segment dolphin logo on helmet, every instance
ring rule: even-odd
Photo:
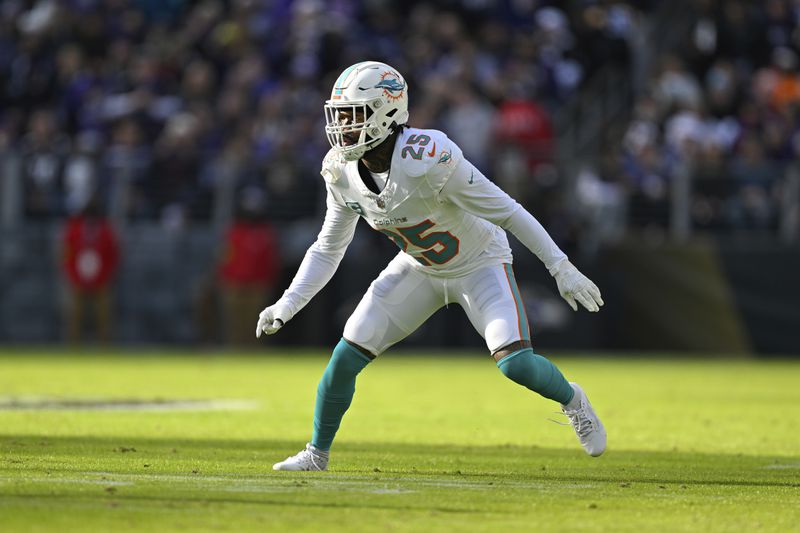
[[[405,84],[400,82],[395,79],[385,79],[380,82],[373,87],[378,88],[382,88],[389,91],[393,93],[397,91],[401,91],[405,88]]]

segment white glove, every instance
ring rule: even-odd
[[[598,312],[600,307],[604,305],[600,292],[597,286],[577,269],[569,260],[564,260],[557,265],[551,272],[556,281],[561,296],[564,298],[574,311],[578,309],[576,302],[578,302],[590,312]]]
[[[256,333],[256,337],[260,338],[262,332],[268,335],[274,334],[287,322],[292,318],[292,314],[287,306],[279,302],[264,309],[259,315],[259,319],[257,323]]]

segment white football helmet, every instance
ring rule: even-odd
[[[345,160],[352,161],[360,159],[365,152],[378,145],[389,136],[397,125],[405,124],[408,119],[408,102],[406,82],[400,74],[390,66],[379,62],[367,61],[355,64],[344,70],[335,82],[330,99],[325,102],[326,132],[330,144]]]

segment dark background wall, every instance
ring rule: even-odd
[[[800,336],[800,287],[796,278],[800,268],[800,250],[773,242],[698,240],[682,245],[633,242],[607,247],[591,258],[572,253],[573,260],[601,287],[606,305],[600,314],[573,313],[556,293],[555,284],[539,261],[526,250],[516,249],[514,266],[537,346],[544,348],[595,349],[632,351],[654,350],[734,353],[793,354]],[[222,315],[213,281],[216,264],[216,236],[210,229],[168,234],[156,226],[141,226],[127,232],[122,242],[123,267],[114,284],[114,341],[125,344],[160,343],[220,343]],[[62,277],[57,263],[59,226],[32,225],[12,233],[0,233],[0,342],[59,342],[62,334]],[[397,250],[391,242],[363,226],[330,284],[277,336],[265,341],[274,344],[331,344],[340,337],[345,321],[365,290]],[[403,344],[480,348],[482,341],[457,305],[441,310]],[[302,257],[298,255],[282,266],[279,287],[287,287]],[[304,250],[301,242],[293,246]]]

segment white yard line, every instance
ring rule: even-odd
[[[294,475],[287,477],[272,474],[257,477],[225,476],[205,476],[197,474],[145,474],[94,472],[85,472],[76,476],[52,476],[0,477],[0,484],[21,483],[64,483],[132,486],[165,483],[181,485],[194,489],[204,489],[246,493],[291,492],[306,490],[352,491],[389,494],[410,493],[422,488],[445,488],[469,490],[508,489],[506,488],[545,491],[551,489],[550,484],[539,481],[481,481],[467,478],[459,479],[415,476],[392,478],[369,476],[352,476],[329,473],[322,477],[316,476],[303,479]],[[578,489],[591,488],[596,485],[584,483],[571,483],[569,487]]]
[[[252,400],[238,399],[167,399],[99,398],[77,398],[30,396],[21,396],[9,397],[0,397],[0,411],[8,410],[23,411],[37,410],[68,411],[206,411],[229,410],[252,410],[258,407],[258,402]]]

